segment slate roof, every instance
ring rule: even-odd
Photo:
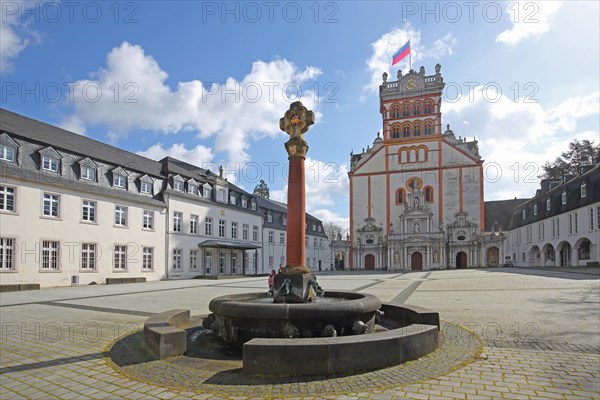
[[[69,131],[0,108],[0,131],[4,131],[12,135],[45,144],[50,144],[54,149],[63,150],[118,166],[122,166],[129,169],[155,176],[161,176],[162,164],[150,159]]]
[[[581,208],[596,203],[600,202],[600,164],[596,164],[593,168],[557,186],[530,199],[516,208],[511,218],[510,229],[514,229],[523,226]],[[581,188],[582,182],[586,182],[586,197],[581,197]],[[562,192],[566,190],[567,198],[566,204],[562,204]],[[551,204],[550,211],[546,210],[546,201],[549,197]],[[533,209],[535,204],[537,204],[537,215],[534,215]],[[524,208],[526,211],[526,218],[522,219],[522,212]]]
[[[501,230],[505,231],[509,229],[510,223],[514,210],[521,204],[529,200],[527,198],[521,199],[514,198],[509,200],[489,201],[484,202],[484,231],[489,232],[493,231],[494,222],[497,222]]]

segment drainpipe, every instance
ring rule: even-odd
[[[170,195],[167,193],[165,194],[166,198],[166,202],[167,206],[165,214],[166,221],[165,222],[165,256],[164,254],[165,260],[165,276],[168,281],[169,277],[169,269],[168,265],[169,255],[169,223]]]

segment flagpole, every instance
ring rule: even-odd
[[[410,43],[410,38],[409,41],[409,69],[409,73],[411,69],[412,71],[412,56],[411,58],[412,49]]]

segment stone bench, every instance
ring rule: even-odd
[[[385,319],[398,327],[387,331],[361,335],[321,338],[277,339],[254,338],[243,345],[243,374],[278,375],[283,376],[306,375],[328,375],[384,368],[421,357],[435,350],[439,342],[439,315],[435,312],[420,307],[383,304],[381,310],[386,313]]]
[[[176,309],[156,314],[147,319],[144,324],[143,337],[145,343],[153,354],[160,359],[176,356],[184,354],[187,349],[187,336],[185,328],[189,327],[190,310]]]
[[[106,278],[106,284],[116,284],[135,283],[141,283],[146,282],[146,278],[144,277],[124,277],[122,278]]]
[[[30,283],[28,284],[12,284],[0,285],[0,292],[25,291],[30,290],[39,290],[40,288],[40,284],[36,283]]]

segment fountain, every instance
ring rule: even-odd
[[[384,304],[375,296],[361,293],[324,291],[317,282],[317,278],[304,263],[305,257],[305,189],[304,162],[308,147],[303,135],[314,122],[314,114],[297,101],[293,103],[280,121],[280,128],[291,136],[285,145],[289,158],[286,264],[282,272],[275,277],[275,289],[272,294],[258,293],[230,295],[214,298],[209,305],[211,313],[203,322],[203,326],[211,331],[226,347],[243,352],[243,369],[246,374],[311,375],[355,372],[359,370],[381,368],[419,357],[434,350],[438,344],[439,318],[437,313],[419,308]]]

